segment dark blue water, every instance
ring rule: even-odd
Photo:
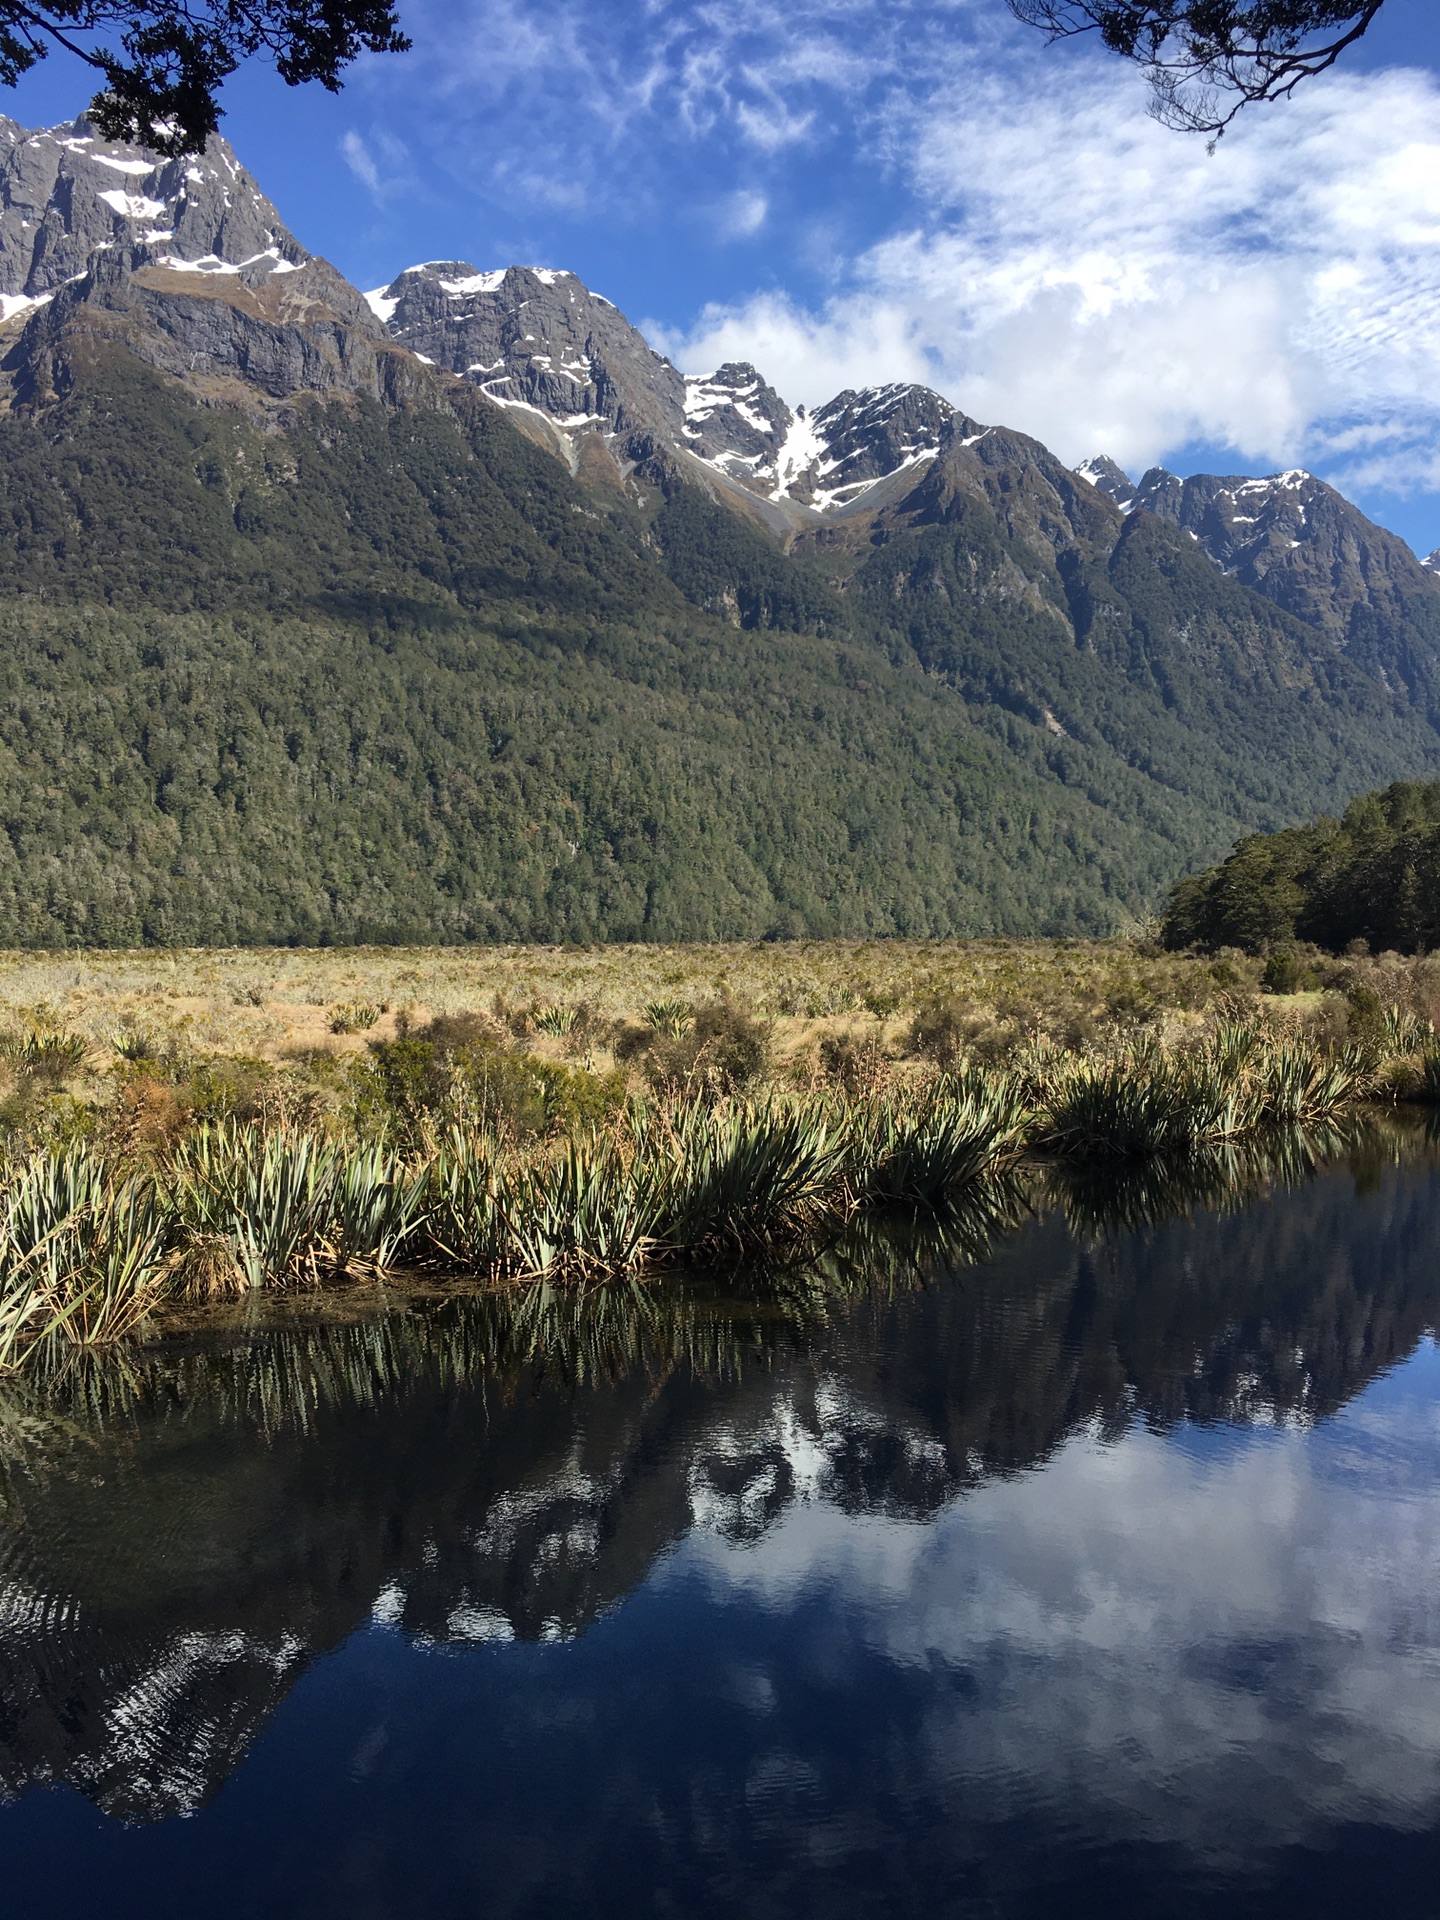
[[[4,1544],[0,1551],[0,1898],[24,1920],[189,1916],[827,1915],[1440,1915],[1440,1354],[1440,1174],[1429,1151],[1375,1148],[1213,1205],[1169,1194],[1049,1193],[1037,1218],[953,1233],[842,1249],[818,1271],[723,1293],[636,1301],[411,1303],[389,1314],[181,1343],[129,1370],[0,1395]]]

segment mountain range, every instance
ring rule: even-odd
[[[1032,437],[975,421],[923,386],[893,384],[794,409],[748,364],[687,378],[607,301],[561,270],[430,261],[365,294],[298,241],[223,140],[184,162],[103,141],[85,121],[39,133],[0,123],[0,942],[22,944],[1101,933],[1153,910],[1177,875],[1217,858],[1241,832],[1284,827],[1374,786],[1440,768],[1440,577],[1318,478],[1127,475],[1100,457],[1073,471]]]

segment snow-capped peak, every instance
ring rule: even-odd
[[[0,294],[35,301],[84,276],[94,256],[116,248],[167,247],[161,265],[247,271],[250,279],[303,264],[310,258],[284,227],[276,211],[219,137],[212,138],[204,155],[175,160],[133,146],[102,140],[87,120],[34,133],[0,120]]]

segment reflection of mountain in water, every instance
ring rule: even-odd
[[[1427,1167],[1413,1164],[1354,1178],[1343,1168],[1241,1210],[1079,1237],[1047,1209],[976,1266],[947,1264],[942,1230],[927,1248],[879,1238],[837,1250],[821,1274],[792,1279],[757,1302],[646,1294],[591,1300],[474,1298],[344,1326],[271,1333],[220,1351],[154,1358],[129,1378],[76,1377],[68,1398],[14,1395],[0,1408],[7,1528],[0,1565],[0,1779],[9,1791],[64,1778],[118,1815],[148,1819],[198,1804],[223,1778],[307,1661],[377,1615],[439,1640],[572,1635],[644,1580],[658,1555],[693,1526],[754,1538],[797,1499],[924,1518],[985,1478],[1036,1466],[1081,1425],[1116,1434],[1136,1420],[1312,1420],[1331,1412],[1416,1343],[1440,1304],[1434,1261],[1440,1194]],[[1094,1214],[1095,1193],[1070,1198]]]

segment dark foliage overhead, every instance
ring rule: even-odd
[[[90,117],[106,138],[133,141],[168,156],[200,150],[219,123],[218,90],[244,59],[267,56],[288,85],[317,81],[331,92],[339,89],[341,72],[362,52],[404,52],[410,43],[398,30],[398,8],[388,0],[147,0],[147,4],[122,4],[122,0],[52,0],[43,6],[0,0],[0,84],[12,85],[57,45],[80,57],[103,77],[104,85],[90,107]]]
[[[1328,69],[1368,28],[1384,0],[1008,0],[1013,14],[1058,39],[1096,31],[1107,48],[1145,67],[1153,87],[1153,112],[1167,125],[1218,136],[1245,104],[1287,97],[1301,81]]]

